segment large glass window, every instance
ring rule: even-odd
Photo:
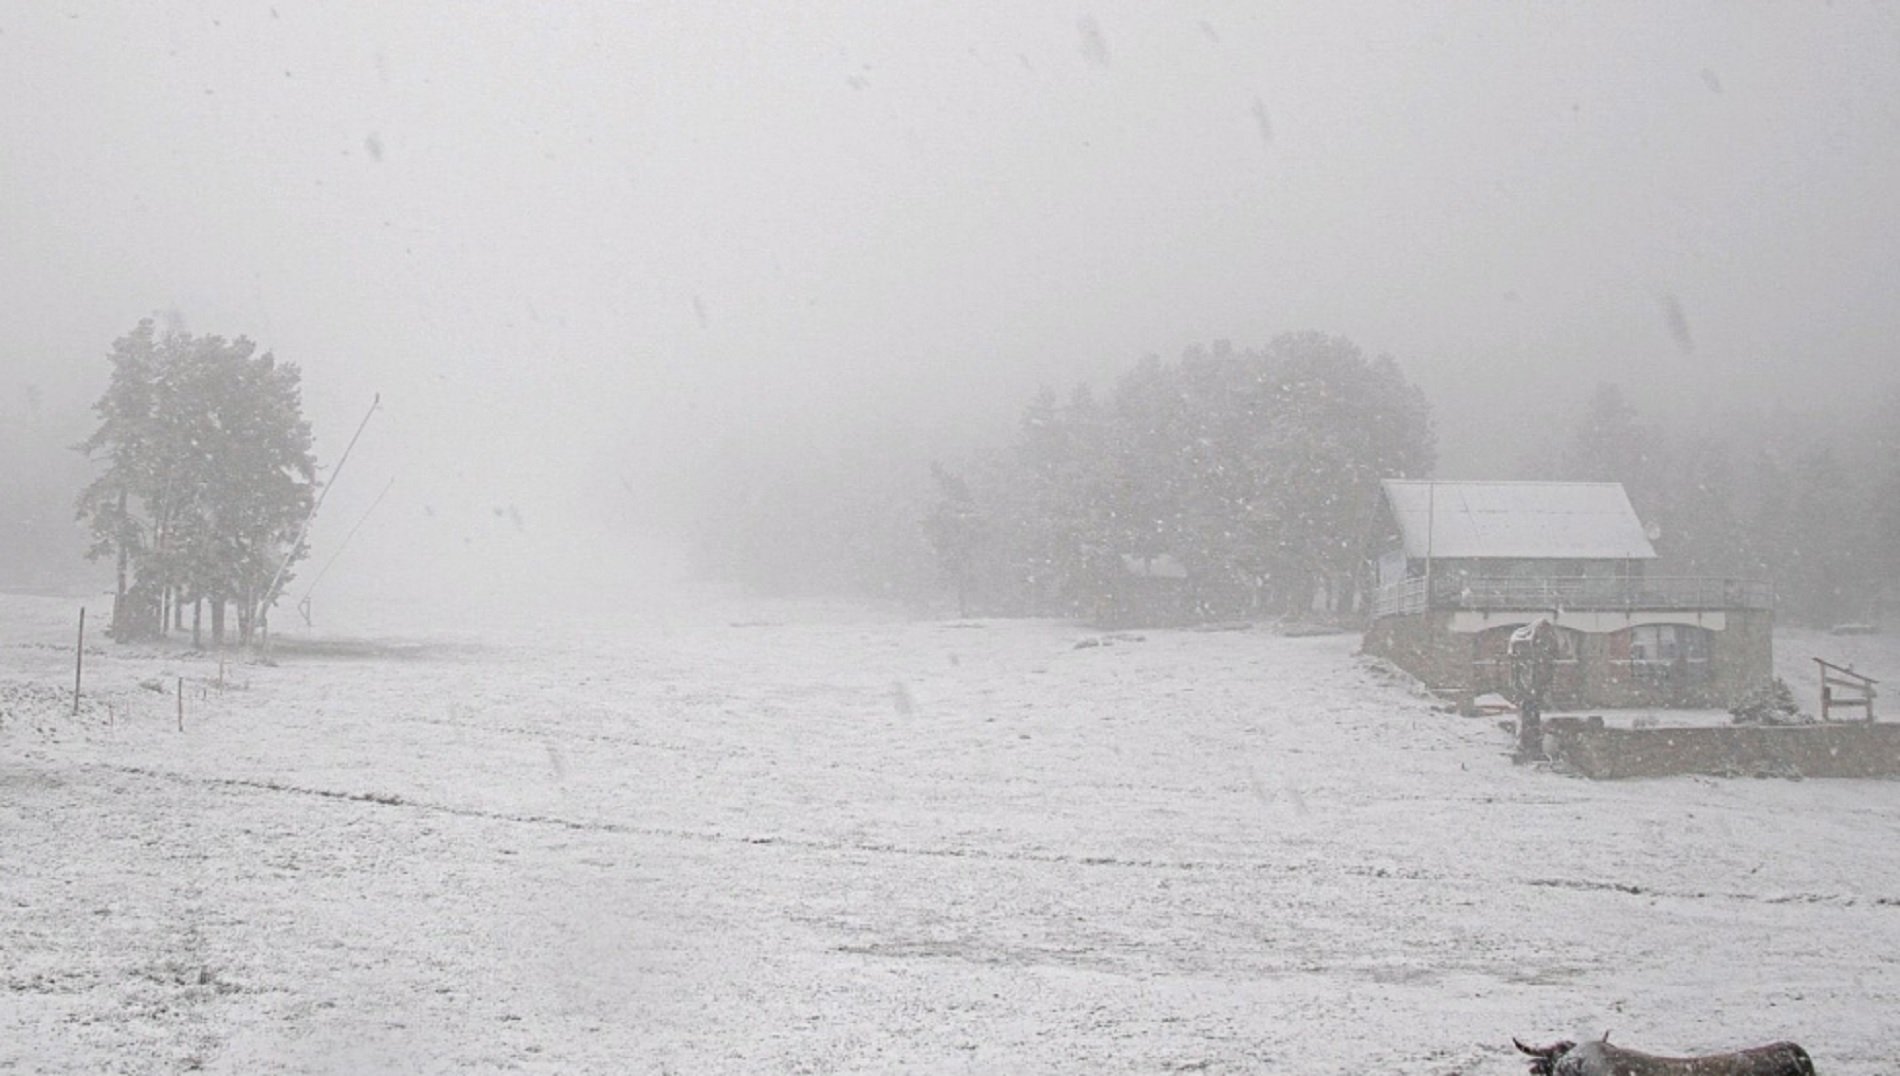
[[[1686,682],[1698,683],[1707,680],[1710,657],[1712,635],[1707,629],[1687,624],[1650,624],[1629,628],[1629,662],[1637,675],[1653,679],[1680,677]]]

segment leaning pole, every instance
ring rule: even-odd
[[[269,653],[268,614],[297,551],[303,544],[318,512],[342,472],[355,445],[380,404],[380,393],[374,395],[370,406],[338,461],[329,481],[324,484],[300,528],[298,533],[268,585],[259,606],[257,630],[260,634],[260,647],[265,654]]]

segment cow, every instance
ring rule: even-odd
[[[1609,1044],[1607,1033],[1602,1040],[1579,1044],[1564,1040],[1547,1046],[1531,1047],[1514,1038],[1517,1049],[1532,1058],[1529,1069],[1531,1076],[1816,1076],[1809,1054],[1796,1043],[1783,1041],[1729,1053],[1687,1058],[1657,1056]]]

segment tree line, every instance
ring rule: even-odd
[[[1380,479],[1428,475],[1435,453],[1429,406],[1391,357],[1370,358],[1344,337],[1302,333],[1283,335],[1258,349],[1194,348],[1172,363],[1150,356],[1122,377],[1106,401],[1081,385],[1063,402],[1046,389],[1027,405],[1015,444],[958,472],[936,467],[937,500],[926,517],[926,532],[965,611],[1028,615],[1098,616],[1133,574],[1160,561],[1179,568],[1189,612],[1202,617],[1352,609],[1376,528]]]
[[[1816,627],[1877,620],[1892,602],[1900,575],[1900,392],[1810,418],[1785,410],[1669,422],[1647,420],[1621,387],[1605,383],[1593,392],[1568,438],[1557,443],[1554,452],[1534,453],[1522,466],[1526,476],[1622,482],[1640,517],[1657,531],[1658,573],[1746,578],[1772,583],[1782,620]]]
[[[1019,421],[986,447],[929,463],[895,441],[808,446],[725,472],[721,497],[699,516],[703,570],[762,590],[818,592],[897,600],[922,611],[950,601],[969,615],[1097,616],[1135,566],[1167,563],[1180,568],[1194,613],[1215,617],[1360,609],[1380,509],[1379,478],[1431,476],[1435,461],[1432,409],[1391,358],[1365,356],[1349,339],[1302,332],[1247,350],[1223,344],[1189,349],[1174,361],[1145,358],[1103,391],[1085,383],[1062,395],[1045,388],[1024,404]],[[1622,482],[1641,518],[1659,533],[1654,573],[1759,580],[1774,586],[1783,622],[1824,626],[1879,619],[1900,593],[1900,394],[1841,403],[1822,416],[1779,409],[1646,418],[1624,389],[1606,384],[1579,397],[1569,419],[1501,431],[1497,454],[1450,477]]]
[[[109,384],[94,406],[100,424],[77,448],[103,469],[78,497],[77,515],[92,537],[88,557],[113,559],[117,574],[111,634],[122,641],[183,629],[185,608],[192,609],[191,630],[197,644],[206,611],[214,640],[225,639],[227,609],[235,611],[237,640],[248,645],[288,578],[288,568],[307,553],[302,538],[318,487],[311,429],[301,412],[301,375],[298,366],[257,352],[250,340],[158,330],[148,318],[112,344]]]

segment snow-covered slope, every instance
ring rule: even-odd
[[[1678,1052],[1793,1037],[1832,1075],[1891,1072],[1884,1015],[1900,996],[1900,783],[1686,779],[1601,785],[1510,765],[1508,737],[1488,721],[1447,715],[1355,655],[1357,638],[1165,631],[1109,639],[1050,622],[909,623],[871,616],[679,616],[560,641],[285,644],[276,666],[234,665],[218,691],[215,659],[109,647],[89,657],[87,704],[70,717],[70,607],[4,597],[0,618],[0,1071],[1091,1072],[1518,1073],[1509,1041],[1614,1033],[1627,1044]],[[1897,666],[1891,637],[1860,637],[1864,662]],[[183,732],[173,696],[179,676],[187,682]]]

